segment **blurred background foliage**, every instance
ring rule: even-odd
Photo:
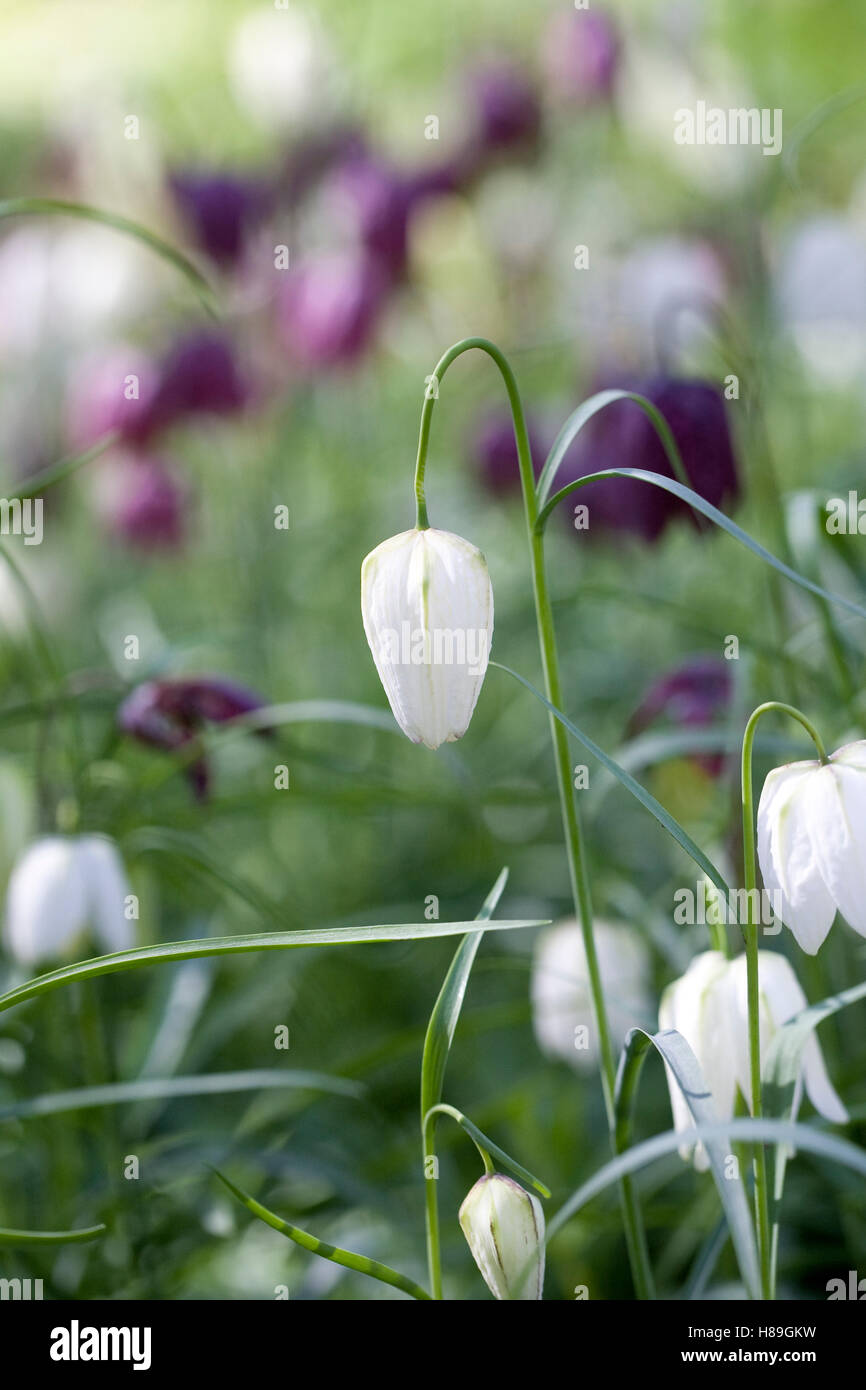
[[[817,129],[791,168],[794,131],[823,102],[861,81],[866,14],[858,3],[649,0],[604,9],[619,43],[612,78],[595,89],[554,91],[544,34],[571,10],[562,0],[444,0],[416,11],[393,0],[310,4],[329,52],[328,76],[280,128],[254,118],[228,77],[238,25],[265,4],[2,0],[0,38],[0,184],[4,196],[62,196],[133,217],[185,250],[213,283],[222,317],[210,323],[181,276],[114,232],[51,218],[8,221],[0,245],[0,453],[7,488],[101,434],[77,431],[101,353],[158,363],[191,334],[217,334],[244,385],[237,398],[178,408],[48,493],[43,546],[5,540],[40,602],[42,643],[13,578],[0,579],[3,873],[35,833],[76,826],[116,837],[140,901],[142,942],[270,929],[264,899],[285,928],[421,920],[430,894],[445,920],[473,917],[503,863],[512,871],[501,914],[556,919],[569,914],[569,892],[544,711],[500,671],[490,671],[468,736],[434,755],[384,731],[320,722],[280,726],[270,738],[215,739],[208,798],[196,799],[178,753],[142,745],[120,730],[119,705],[143,681],[220,675],[274,703],[341,699],[386,708],[360,625],[357,575],[365,553],[412,522],[411,473],[424,380],[447,345],[467,334],[489,335],[508,352],[542,444],[597,383],[738,377],[739,397],[724,404],[739,481],[719,501],[766,546],[863,601],[864,558],[856,537],[829,538],[820,525],[826,499],[862,485],[866,356],[866,102],[852,104]],[[51,1297],[243,1298],[375,1298],[401,1295],[300,1252],[231,1204],[204,1166],[213,1161],[301,1226],[425,1278],[417,1084],[423,1031],[454,946],[435,942],[187,963],[62,992],[0,1018],[0,1225],[60,1228],[107,1218],[111,1235],[94,1245],[41,1254],[4,1249],[0,1274],[43,1277]],[[863,633],[857,621],[826,615],[726,538],[674,517],[652,544],[617,523],[575,534],[567,512],[549,526],[548,550],[569,716],[625,761],[709,852],[738,868],[736,754],[710,768],[675,747],[642,760],[634,720],[653,685],[698,656],[720,662],[731,633],[741,652],[696,714],[665,706],[654,730],[741,729],[748,710],[765,698],[799,701],[832,746],[863,733]],[[598,1080],[543,1057],[533,1036],[529,999],[532,934],[512,933],[482,944],[449,1068],[446,1096],[553,1188],[552,1209],[610,1156]],[[521,502],[490,450],[479,438],[506,403],[492,365],[467,356],[448,374],[434,418],[428,488],[431,520],[484,548],[496,597],[495,657],[540,682]],[[592,767],[585,815],[596,912],[631,925],[651,945],[654,995],[706,944],[702,929],[673,927],[673,893],[696,873],[641,809]],[[318,186],[345,157],[385,162],[387,179],[448,177],[410,218],[405,263],[361,287],[354,325],[321,323],[340,263],[312,290],[312,324],[273,288],[273,246],[287,244],[292,278],[320,251],[341,257],[358,227]],[[804,1155],[790,1169],[780,1280],[784,1294],[815,1297],[863,1256],[866,1208],[858,1181]],[[276,1088],[17,1118],[16,1104],[104,1079],[215,1073],[284,1065],[353,1079],[358,1096]],[[672,1157],[643,1174],[639,1186],[661,1290],[675,1297],[718,1211],[712,1184]],[[546,1297],[630,1297],[616,1198],[611,1192],[576,1218],[550,1248]],[[173,192],[172,178],[226,173],[267,190],[236,255],[214,258]],[[696,101],[783,109],[786,154],[676,147],[671,112]],[[473,1146],[443,1125],[441,1194],[447,1295],[486,1297],[456,1224],[457,1207],[479,1171]],[[827,1062],[862,1143],[864,1038],[856,1009],[821,1030]],[[843,927],[817,958],[795,962],[810,1001],[863,977],[863,944]],[[640,1136],[670,1127],[665,1078],[649,1064],[641,1099]],[[485,72],[504,62],[518,137],[497,140]],[[760,771],[803,748],[787,729],[759,739]],[[642,465],[616,436],[588,459]],[[702,435],[694,434],[695,469],[718,444]],[[122,1179],[124,1155],[139,1155],[141,1179]],[[290,1028],[289,1053],[273,1050],[277,1025]],[[290,768],[290,790],[274,789],[276,763]],[[729,1252],[718,1265],[717,1288],[735,1273]],[[140,637],[139,661],[124,658],[126,635]],[[439,116],[440,140],[424,139],[429,114]],[[277,506],[289,507],[290,529],[274,528]],[[140,119],[139,139],[123,138],[128,115]]]

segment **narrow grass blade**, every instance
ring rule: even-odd
[[[441,1100],[447,1062],[472,967],[484,930],[476,930],[461,942],[454,956],[431,1014],[423,1048],[421,1080],[421,1121]],[[508,869],[504,867],[478,914],[477,922],[484,923],[490,920],[507,883]]]
[[[0,1121],[36,1117],[149,1100],[170,1100],[182,1097],[216,1095],[270,1089],[307,1089],[358,1098],[367,1090],[362,1084],[340,1077],[311,1071],[295,1070],[263,1069],[194,1076],[141,1079],[44,1095],[0,1107]]]
[[[614,1098],[617,1148],[627,1151],[631,1141],[634,1104],[643,1063],[651,1046],[657,1050],[677,1082],[696,1124],[711,1127],[718,1122],[717,1112],[697,1059],[685,1039],[675,1030],[668,1030],[652,1035],[639,1028],[630,1032],[620,1059]],[[726,1170],[731,1140],[720,1132],[718,1137],[708,1140],[706,1146],[713,1177],[731,1236],[743,1281],[751,1297],[759,1297],[760,1277],[754,1231],[742,1179],[729,1177]]]
[[[159,964],[212,956],[224,956],[261,951],[295,949],[318,946],[382,944],[398,940],[420,940],[440,938],[486,930],[510,930],[548,925],[546,920],[498,920],[485,924],[469,921],[445,923],[437,922],[332,928],[197,939],[148,946],[97,957],[56,969],[19,985],[0,996],[0,1013],[32,998],[36,998],[66,984]]]
[[[835,1162],[866,1178],[866,1152],[850,1143],[828,1135],[807,1125],[774,1120],[749,1118],[731,1120],[719,1125],[701,1126],[680,1133],[669,1131],[641,1143],[611,1160],[600,1169],[569,1198],[550,1223],[547,1238],[551,1240],[573,1216],[597,1195],[619,1182],[624,1175],[636,1172],[649,1164],[678,1150],[681,1145],[702,1142],[706,1145],[717,1138],[748,1143],[770,1143],[787,1145]]]
[[[800,1012],[781,1027],[768,1048],[763,1067],[762,1094],[764,1113],[769,1116],[789,1121],[793,1116],[796,1084],[801,1072],[803,1049],[816,1028],[824,1019],[856,1002],[866,998],[866,981],[836,995],[830,996]],[[789,1151],[782,1145],[773,1150],[771,1192],[772,1255],[774,1266],[777,1259],[780,1215]]]
[[[71,475],[90,462],[103,454],[115,445],[121,437],[116,430],[104,436],[88,449],[78,454],[66,457],[34,474],[29,475],[25,481],[7,493],[8,498],[28,499],[37,497],[56,484]]]
[[[218,1170],[214,1169],[216,1176],[240,1203],[256,1217],[270,1227],[284,1235],[302,1248],[344,1267],[366,1275],[406,1293],[417,1300],[430,1301],[430,1295],[417,1283],[386,1265],[363,1255],[348,1251],[322,1241],[281,1218],[236,1186]]]
[[[660,487],[676,496],[730,535],[754,554],[790,581],[822,599],[844,608],[862,618],[866,617],[866,608],[842,596],[827,590],[798,572],[770,552],[723,513],[697,493],[674,479],[649,471],[630,468],[612,468],[586,475],[569,483],[551,498],[541,510],[535,528],[541,531],[555,507],[572,492],[595,481],[619,477],[632,479]]]
[[[588,421],[601,410],[618,401],[630,400],[640,407],[653,423],[675,473],[685,486],[688,482],[688,477],[672,432],[663,414],[645,397],[637,393],[621,389],[611,389],[597,393],[583,402],[567,419],[556,439],[544,466],[537,485],[537,496],[539,508],[544,508],[559,467],[576,436]]]
[[[498,1146],[465,1115],[450,1105],[439,1104],[424,1116],[425,1127],[437,1114],[446,1115],[455,1120],[479,1148],[498,1160],[502,1166],[510,1170],[527,1185],[532,1187],[544,1197],[548,1198],[552,1195],[549,1188],[505,1151]]]
[[[502,663],[491,661],[490,666],[503,670],[522,685],[606,768],[653,816],[687,853],[701,870],[720,890],[727,897],[729,891],[728,886],[720,872],[690,836],[653,796],[622,767],[582,731],[525,678]]]
[[[0,1228],[0,1246],[23,1247],[36,1247],[83,1243],[91,1241],[103,1235],[107,1228],[103,1223],[90,1227],[67,1231],[37,1231]]]
[[[138,241],[181,273],[211,316],[218,317],[213,290],[204,275],[185,255],[152,231],[121,215],[104,211],[88,205],[43,197],[19,197],[0,201],[0,219],[26,215],[61,215],[89,221],[111,228]]]

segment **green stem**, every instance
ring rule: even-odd
[[[753,1118],[760,1119],[763,1113],[762,1098],[760,1036],[760,1000],[758,926],[754,919],[754,905],[757,894],[757,861],[756,856],[752,756],[755,733],[760,717],[769,712],[783,713],[797,720],[813,738],[822,765],[828,762],[826,749],[814,725],[795,706],[773,701],[764,703],[753,711],[745,728],[742,752],[742,790],[744,877],[747,907],[747,920],[744,931],[746,949],[750,1074]],[[755,1154],[755,1197],[763,1297],[771,1301],[774,1297],[773,1257],[769,1215],[769,1193],[766,1148],[760,1143]]]
[[[435,1133],[437,1116],[432,1114],[424,1118],[423,1128],[425,1176],[426,1227],[428,1272],[432,1298],[437,1301],[442,1299],[441,1244],[437,1189],[438,1175],[438,1161],[435,1148]]]
[[[512,414],[527,527],[538,633],[547,699],[561,709],[562,693],[554,621],[544,562],[543,536],[537,526],[539,511],[526,422],[516,378],[507,359],[494,344],[483,338],[467,338],[451,347],[440,360],[430,378],[423,403],[415,477],[416,525],[422,528],[428,525],[424,481],[432,412],[444,372],[464,352],[476,348],[486,353],[495,363],[503,379]],[[591,895],[579,814],[574,794],[567,733],[552,714],[549,719],[573,899],[582,934],[599,1049],[602,1090],[611,1142],[616,1150],[616,1133],[614,1101],[616,1069],[594,936]],[[631,1179],[627,1176],[620,1186],[625,1231],[635,1289],[639,1298],[653,1297],[653,1283],[641,1216]]]

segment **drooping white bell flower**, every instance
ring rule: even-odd
[[[467,730],[487,668],[493,629],[493,595],[485,557],[473,544],[450,532],[428,528],[406,531],[383,542],[364,559],[361,574],[361,605],[365,633],[381,680],[397,723],[411,740],[436,750],[443,742],[458,740]]]
[[[102,835],[62,836],[53,834],[34,841],[19,858],[10,876],[6,901],[5,940],[10,953],[25,967],[46,960],[61,958],[72,952],[88,928],[106,952],[124,950],[134,944],[133,926],[126,914],[126,901],[130,890],[124,867],[114,842]]]
[[[500,1174],[484,1175],[473,1187],[460,1206],[459,1221],[474,1259],[485,1281],[496,1299],[530,1301],[542,1299],[545,1259],[545,1222],[540,1200],[512,1179]]]
[[[815,955],[829,931],[838,909],[857,933],[866,936],[866,740],[844,746],[830,755],[827,765],[814,760],[793,763],[771,770],[764,783],[757,813],[757,843],[759,863],[767,891],[779,894],[780,915],[804,951]]]
[[[694,1052],[712,1097],[720,1121],[733,1118],[738,1089],[751,1111],[751,1090],[746,955],[728,961],[722,952],[707,951],[694,958],[683,976],[666,988],[659,1007],[659,1029],[679,1031]],[[788,960],[774,951],[758,952],[761,1052],[764,1057],[773,1037],[788,1020],[808,1006],[806,998]],[[818,1040],[813,1032],[803,1050],[801,1071],[795,1091],[794,1114],[799,1106],[803,1085],[816,1110],[833,1123],[844,1123],[848,1115],[828,1076]],[[675,1130],[683,1132],[694,1128],[694,1120],[674,1075],[667,1070]],[[694,1152],[695,1167],[702,1172],[709,1166],[705,1147],[699,1143]],[[692,1145],[684,1145],[679,1151],[686,1161],[692,1156]]]
[[[584,1073],[594,1070],[598,1056],[598,1042],[595,1031],[588,971],[581,929],[575,919],[568,919],[541,933],[536,942],[530,988],[534,1030],[540,1049],[550,1056],[558,1057]],[[617,1052],[632,1026],[648,1023],[653,1013],[648,984],[650,967],[649,956],[638,934],[626,926],[597,921],[593,928],[612,1041]]]

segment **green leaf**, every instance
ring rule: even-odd
[[[180,272],[187,281],[211,317],[218,317],[213,290],[201,271],[181,252],[157,235],[128,218],[83,204],[42,197],[19,197],[0,201],[0,219],[24,215],[62,215],[86,220],[109,227],[138,241]]]
[[[680,1033],[672,1029],[652,1035],[640,1029],[633,1029],[629,1034],[620,1060],[615,1089],[616,1145],[618,1150],[626,1150],[631,1140],[634,1103],[643,1063],[651,1045],[658,1051],[676,1080],[696,1124],[711,1127],[718,1121],[717,1113],[698,1061],[687,1042]],[[717,1137],[707,1141],[706,1148],[714,1181],[718,1192],[744,1283],[751,1297],[759,1297],[760,1275],[753,1227],[744,1187],[740,1178],[728,1178],[725,1165],[730,1151],[730,1140],[721,1131]]]
[[[148,1100],[169,1100],[181,1097],[223,1094],[256,1090],[291,1088],[328,1092],[357,1099],[365,1093],[366,1087],[349,1079],[312,1071],[298,1070],[261,1069],[169,1078],[142,1078],[131,1081],[76,1089],[44,1095],[0,1107],[0,1121],[50,1115]]]
[[[290,1239],[302,1248],[342,1266],[366,1275],[401,1290],[417,1300],[430,1301],[430,1295],[417,1283],[383,1263],[327,1243],[282,1219],[234,1184],[218,1170],[214,1169],[215,1174],[236,1199],[261,1221]]]
[[[497,1159],[503,1167],[507,1168],[525,1183],[534,1188],[545,1198],[552,1196],[550,1189],[509,1154],[497,1145],[464,1114],[450,1105],[438,1104],[425,1114],[424,1119],[425,1128],[438,1114],[446,1115],[453,1119],[469,1136],[480,1150]]]
[[[67,1231],[35,1231],[0,1228],[0,1246],[12,1246],[33,1247],[83,1243],[93,1240],[105,1233],[106,1227],[103,1223],[90,1227]]]
[[[49,488],[72,474],[107,451],[120,439],[118,431],[113,431],[103,437],[88,449],[78,454],[66,457],[34,474],[30,474],[24,482],[6,494],[10,498],[26,499],[38,497]]]
[[[817,1026],[825,1019],[854,1003],[866,998],[866,981],[808,1007],[790,1019],[777,1031],[767,1050],[763,1065],[762,1096],[764,1112],[769,1116],[788,1117],[792,1113],[795,1085],[801,1069],[803,1048]]]
[[[621,389],[611,389],[597,393],[586,400],[569,416],[556,439],[544,466],[537,485],[537,495],[539,510],[544,508],[557,471],[573,441],[584,426],[595,414],[617,401],[630,400],[640,407],[653,423],[659,436],[674,471],[685,486],[688,482],[688,477],[672,432],[664,415],[645,397],[637,393]]]
[[[866,998],[866,982],[857,985],[808,1007],[786,1022],[776,1033],[767,1050],[762,1069],[762,1103],[765,1114],[787,1120],[792,1117],[796,1083],[801,1071],[803,1048],[821,1021],[851,1004]],[[778,1146],[774,1149],[771,1167],[771,1193],[772,1257],[774,1265],[777,1257],[780,1215],[789,1152],[786,1147]]]
[[[866,1178],[866,1153],[849,1142],[827,1135],[806,1125],[767,1119],[733,1119],[720,1125],[702,1126],[680,1133],[669,1131],[643,1142],[611,1160],[600,1169],[569,1198],[550,1223],[547,1235],[548,1242],[583,1207],[601,1192],[619,1182],[623,1176],[637,1171],[662,1157],[675,1152],[683,1144],[701,1141],[706,1145],[717,1138],[750,1143],[776,1143],[798,1148],[846,1167]]]
[[[684,1295],[684,1300],[693,1301],[704,1299],[706,1287],[729,1237],[727,1222],[724,1215],[703,1242],[690,1271]]]
[[[195,939],[136,948],[93,958],[58,968],[15,987],[0,996],[0,1012],[67,984],[159,964],[204,957],[333,945],[383,944],[398,940],[419,940],[453,936],[481,930],[507,930],[548,925],[547,920],[500,920],[480,927],[476,922],[433,922],[332,928]]]
[[[483,930],[476,930],[461,942],[454,956],[431,1014],[424,1043],[421,1074],[421,1110],[422,1122],[430,1110],[441,1101],[444,1078],[448,1057],[462,1006],[472,966],[483,935]],[[484,923],[490,920],[507,883],[508,869],[504,867],[479,912],[476,922]]]
[[[441,1299],[441,1269],[439,1249],[439,1223],[437,1177],[428,1175],[427,1166],[431,1158],[435,1163],[436,1147],[435,1141],[437,1117],[434,1111],[441,1099],[447,1061],[460,1013],[470,973],[483,932],[479,930],[463,939],[455,953],[430,1017],[423,1046],[420,1090],[422,1155],[425,1177],[426,1231],[429,1275],[434,1298]],[[508,869],[504,867],[483,904],[476,920],[483,923],[490,920],[507,882]]]
[[[827,590],[800,574],[775,556],[700,495],[674,479],[649,471],[630,468],[614,468],[591,473],[569,483],[551,498],[541,510],[535,528],[540,532],[555,507],[570,493],[594,481],[620,477],[640,481],[663,488],[691,506],[797,586],[862,617],[866,617],[866,609],[853,601]]]
[[[729,889],[720,872],[688,834],[654,797],[623,768],[582,731],[525,678],[500,662],[490,661],[490,665],[506,672],[532,693],[545,708],[643,805],[686,852],[700,869],[720,890],[727,897]]]

